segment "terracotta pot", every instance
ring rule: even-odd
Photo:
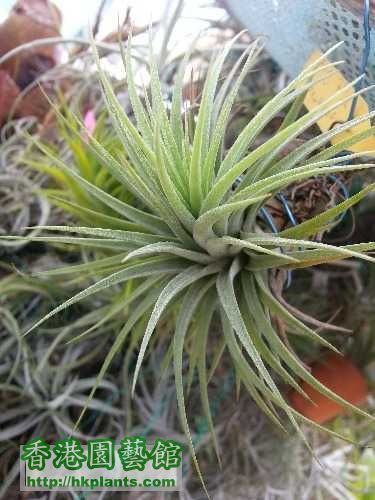
[[[322,361],[315,363],[311,366],[312,375],[324,385],[331,390],[352,404],[358,406],[366,400],[369,392],[367,384],[363,376],[350,360],[335,353],[331,353]],[[346,409],[342,406],[321,394],[315,389],[304,382],[300,385],[306,393],[311,399],[313,403],[307,400],[301,395],[294,390],[289,393],[288,399],[292,407],[311,420],[320,424],[326,423],[337,416],[345,414]]]

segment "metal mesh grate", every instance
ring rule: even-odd
[[[344,8],[337,0],[328,0],[322,8],[321,17],[317,26],[317,40],[321,49],[325,50],[338,42],[343,41],[344,43],[337,51],[336,58],[346,60],[346,65],[341,68],[346,78],[349,82],[361,74],[360,66],[364,43],[364,38],[362,22],[349,11]],[[375,83],[375,69],[374,58],[371,59],[367,67],[366,74],[365,85],[370,85]],[[372,109],[375,109],[375,91],[370,91],[366,96],[368,103]]]
[[[335,57],[347,61],[341,68],[349,82],[360,75],[360,68],[364,45],[364,38],[362,20],[343,7],[339,0],[225,0],[228,10],[254,35],[264,35],[266,39],[266,48],[277,62],[282,66],[289,75],[293,77],[301,70],[309,56],[317,48],[325,50],[340,41],[344,42],[343,46],[338,49]],[[367,70],[366,85],[375,84],[375,47],[374,30],[371,31],[372,44],[370,58]],[[364,95],[371,109],[375,109],[375,90],[371,90]]]

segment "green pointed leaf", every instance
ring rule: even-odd
[[[173,350],[174,370],[176,389],[178,407],[182,426],[187,437],[190,451],[193,461],[206,494],[209,496],[205,484],[203,477],[201,473],[195,452],[187,418],[186,411],[183,384],[183,369],[182,365],[183,355],[184,340],[194,314],[200,302],[209,289],[214,284],[214,280],[208,280],[203,286],[199,283],[193,284],[185,295],[184,299],[180,308],[176,324],[176,328],[173,343]]]
[[[43,323],[59,312],[84,299],[115,284],[122,283],[130,279],[150,276],[161,273],[172,274],[177,273],[183,269],[187,265],[175,260],[162,260],[150,259],[149,261],[142,263],[131,265],[124,265],[124,269],[106,277],[82,291],[78,293],[51,311],[29,329],[26,334],[37,328]]]
[[[204,253],[188,250],[181,245],[173,243],[165,242],[160,242],[162,243],[157,243],[146,245],[143,247],[133,251],[128,254],[124,260],[124,262],[134,258],[147,255],[156,255],[165,253],[173,255],[184,258],[191,261],[201,264],[208,264],[213,262],[213,258],[208,255]]]
[[[137,379],[137,378],[145,353],[148,344],[155,327],[161,316],[168,305],[177,295],[191,284],[206,276],[216,273],[219,271],[222,265],[221,263],[216,263],[204,267],[197,265],[190,266],[174,278],[172,278],[161,294],[157,302],[156,303],[143,338],[136,365],[133,383],[133,393]]]
[[[323,230],[328,229],[329,225],[334,219],[359,202],[368,194],[375,190],[375,184],[370,184],[364,188],[364,189],[352,196],[348,199],[312,218],[291,228],[281,231],[279,235],[286,238],[304,238],[312,236]]]

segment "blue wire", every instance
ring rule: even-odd
[[[354,87],[355,93],[362,89],[365,77],[371,49],[371,37],[370,14],[370,0],[364,0],[363,22],[365,45],[363,52],[360,70],[360,75],[363,77],[358,81]],[[298,225],[295,218],[284,195],[280,193],[277,195],[283,206],[284,210],[293,226]],[[270,228],[273,233],[277,233],[278,231],[271,216],[265,207],[260,208],[261,215]],[[334,175],[327,176],[334,182],[338,184],[346,200],[349,199],[350,195],[348,190],[344,183]],[[358,95],[353,98],[348,117],[348,121],[353,119],[359,95]],[[287,288],[291,285],[291,272],[289,269],[285,286]],[[339,218],[338,222],[342,221],[346,214],[345,211]],[[348,162],[343,162],[344,166]],[[340,154],[347,154],[344,152]],[[282,247],[281,250],[283,252]]]
[[[361,65],[360,70],[360,74],[362,77],[356,84],[354,87],[355,93],[361,90],[363,86],[364,81],[367,67],[371,50],[371,37],[370,14],[370,0],[364,0],[363,11],[363,23],[365,46],[363,52]],[[330,174],[329,178],[340,185],[342,191],[346,200],[349,198],[349,193],[346,187],[342,182],[338,180],[336,176]],[[359,96],[358,95],[353,98],[347,121],[349,121],[353,119],[355,111]],[[340,220],[341,220],[345,217],[346,211],[341,215]],[[344,151],[338,156],[348,154]],[[342,163],[345,165],[349,162],[347,161]]]
[[[370,0],[364,0],[364,5],[363,22],[365,45],[361,62],[360,75],[363,77],[355,84],[355,93],[362,89],[370,54],[371,46],[371,37],[370,14]],[[352,102],[348,118],[348,121],[352,120],[354,116],[355,110],[359,96],[358,95],[354,97]]]
[[[281,192],[280,194],[279,192],[278,197],[280,200],[289,219],[293,226],[297,226],[297,222],[293,214],[285,197]]]
[[[349,199],[350,195],[348,190],[345,184],[338,178],[334,175],[332,175],[332,174],[327,177],[338,184],[342,192],[345,199],[345,200]]]
[[[274,234],[278,233],[278,230],[273,221],[273,219],[266,208],[265,207],[261,207],[260,212],[264,219],[271,229]],[[287,272],[287,280],[285,284],[285,288],[289,288],[291,284],[291,272],[289,269]],[[294,217],[290,210],[289,206],[288,205],[289,212],[292,217],[293,220],[295,221]],[[282,247],[280,252],[284,253],[284,249]],[[285,199],[284,197],[284,199],[287,205],[287,203]]]
[[[297,225],[297,222],[292,212],[286,199],[282,193],[279,193],[278,196],[289,219],[292,225],[295,226]],[[286,290],[290,287],[292,280],[292,271],[288,269],[287,274],[287,279],[285,285]]]
[[[357,92],[362,89],[364,82],[365,76],[370,54],[371,48],[371,37],[370,14],[370,0],[364,0],[363,13],[363,24],[365,45],[362,57],[361,67],[360,70],[360,75],[363,77],[356,84],[354,88],[355,92]],[[329,177],[332,181],[338,183],[343,193],[346,200],[350,197],[349,193],[345,185],[334,175],[330,175]],[[353,119],[355,111],[359,96],[358,95],[353,98],[347,121],[349,121]],[[344,218],[347,212],[345,212],[340,215],[339,222],[341,222]],[[349,162],[342,162],[345,166]],[[346,151],[340,154],[346,154]]]
[[[264,206],[260,210],[261,214],[271,229],[273,233],[278,233],[278,230],[275,225],[273,221],[272,217]]]
[[[345,200],[348,200],[350,196],[349,192],[346,186],[339,178],[332,174],[327,177],[330,179],[335,183],[338,184],[341,190]],[[345,218],[347,211],[345,211],[337,218],[337,223],[340,223]]]

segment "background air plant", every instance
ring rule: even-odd
[[[43,225],[47,223],[51,211],[47,201],[36,189],[41,182],[41,175],[35,175],[35,170],[24,171],[20,175],[19,156],[26,146],[24,134],[24,129],[30,129],[33,124],[33,120],[22,119],[17,122],[10,122],[1,129],[0,139],[1,143],[0,154],[0,180],[1,184],[0,193],[1,204],[0,211],[1,218],[0,229],[0,234],[25,234],[24,227],[39,224]],[[0,244],[0,252],[18,249],[25,245],[25,242],[3,241]],[[38,230],[34,230],[32,234],[37,235]]]
[[[86,191],[82,189],[67,175],[58,168],[38,161],[28,160],[27,164],[53,178],[58,187],[54,189],[42,189],[50,202],[79,219],[83,223],[96,227],[119,229],[123,225],[126,230],[128,224],[119,217],[117,212],[108,208],[104,211],[102,203],[92,196],[88,196]],[[116,198],[126,203],[133,203],[134,199],[133,195],[104,167],[83,139],[88,138],[77,136],[78,129],[75,120],[68,107],[64,104],[63,109],[68,125],[61,123],[58,132],[63,141],[62,148],[60,141],[55,147],[51,147],[51,154],[58,154],[74,162],[80,175],[87,181]],[[121,150],[121,141],[106,128],[106,118],[103,114],[95,124],[93,133],[96,140],[102,144],[112,155]],[[70,131],[74,128],[74,133]]]
[[[220,79],[222,67],[237,39],[232,40],[211,62],[204,85],[200,104],[195,117],[189,109],[183,114],[182,85],[189,54],[185,56],[176,78],[170,109],[165,105],[155,58],[150,47],[150,91],[140,100],[132,68],[131,38],[122,53],[126,71],[128,90],[135,118],[134,124],[118,101],[109,80],[101,68],[99,56],[93,44],[104,99],[120,148],[112,149],[99,137],[85,135],[79,117],[74,123],[56,108],[57,115],[73,136],[86,144],[96,161],[132,196],[125,199],[83,175],[78,163],[68,164],[41,143],[36,144],[55,169],[89,200],[95,200],[96,210],[104,215],[116,213],[120,225],[44,226],[44,230],[77,234],[34,237],[29,240],[75,245],[93,250],[94,259],[82,264],[49,271],[50,276],[71,275],[83,280],[96,275],[96,282],[51,311],[33,326],[30,331],[67,307],[117,284],[127,283],[126,306],[133,305],[104,362],[90,396],[90,400],[117,352],[127,340],[132,351],[139,350],[132,383],[134,390],[142,363],[159,322],[167,319],[172,325],[170,346],[161,365],[164,370],[173,361],[179,411],[184,431],[190,436],[185,407],[183,369],[184,348],[189,355],[189,370],[198,373],[202,404],[215,443],[207,386],[225,351],[229,352],[236,373],[237,387],[243,385],[260,408],[277,426],[284,428],[277,409],[283,410],[302,437],[298,422],[307,420],[286,403],[270,372],[301,392],[297,379],[302,379],[327,396],[361,414],[365,413],[349,404],[315,380],[293,351],[283,333],[305,337],[331,349],[336,349],[298,317],[297,313],[278,300],[280,289],[288,270],[354,257],[373,262],[374,258],[365,253],[375,249],[375,243],[362,243],[338,247],[314,241],[314,235],[328,228],[338,215],[361,200],[374,186],[368,186],[349,199],[298,225],[275,234],[266,233],[258,214],[263,204],[290,184],[315,176],[372,168],[373,164],[357,164],[358,154],[337,155],[352,144],[373,133],[372,129],[341,141],[338,145],[329,146],[330,139],[368,117],[363,117],[306,141],[290,150],[285,156],[281,154],[300,135],[315,124],[318,118],[347,101],[341,90],[311,111],[300,116],[302,95],[313,85],[312,77],[326,78],[327,65],[322,69],[320,60],[310,66],[265,105],[248,123],[227,152],[221,149],[228,119],[242,81],[256,60],[260,47],[256,41],[247,48],[226,78]],[[278,131],[267,142],[254,146],[258,135],[275,115],[285,108],[290,108]],[[212,341],[215,345],[215,354],[207,360],[207,348]],[[222,326],[214,332],[209,329],[215,317]],[[76,210],[84,212],[86,206],[77,204]],[[324,323],[326,329],[336,329]]]
[[[1,484],[0,497],[4,496],[19,472],[18,446],[29,438],[45,434],[50,440],[73,434],[84,440],[89,436],[104,435],[118,437],[121,433],[124,411],[118,408],[120,397],[119,389],[109,375],[102,381],[100,391],[95,399],[79,430],[74,430],[74,423],[87,399],[87,393],[91,388],[95,379],[90,376],[90,367],[100,356],[104,349],[106,333],[102,328],[101,333],[104,343],[89,339],[77,345],[66,345],[66,341],[90,321],[90,313],[84,314],[58,330],[52,326],[39,332],[36,338],[24,338],[21,333],[32,324],[42,311],[49,307],[53,298],[61,300],[62,291],[56,283],[21,277],[14,274],[10,274],[0,280],[1,299],[0,306],[0,339],[1,349],[0,382],[1,404],[0,430],[1,452],[0,467],[4,480]]]
[[[213,498],[218,499],[235,498],[240,500],[250,498],[260,498],[270,500],[308,499],[312,498],[333,499],[358,499],[371,498],[374,485],[371,466],[373,437],[372,423],[360,418],[346,417],[335,420],[334,429],[352,439],[361,446],[352,445],[318,430],[306,426],[304,430],[314,452],[314,456],[296,435],[284,436],[244,395],[237,401],[227,402],[222,413],[216,420],[217,439],[222,450],[222,467],[220,480],[217,479],[217,468],[212,460],[204,464],[205,480]],[[203,494],[190,488],[194,493],[193,498],[204,499]],[[232,404],[235,410],[228,409]]]
[[[39,328],[38,335],[25,338],[21,335],[50,305],[51,299],[56,301],[63,292],[56,283],[9,274],[0,280],[0,338],[1,352],[0,375],[0,442],[0,471],[4,479],[1,483],[0,498],[17,496],[19,484],[19,446],[29,439],[43,434],[50,441],[73,434],[83,442],[91,438],[101,436],[119,439],[124,435],[140,435],[155,438],[159,436],[172,437],[180,442],[184,442],[184,435],[178,431],[178,418],[174,392],[173,375],[170,369],[162,381],[158,382],[161,349],[155,348],[146,369],[142,370],[135,396],[132,416],[125,393],[129,389],[119,375],[121,368],[127,366],[120,355],[99,385],[95,398],[90,403],[78,430],[74,424],[86,402],[88,394],[95,380],[97,363],[102,361],[107,351],[108,340],[118,328],[117,322],[111,322],[111,326],[97,328],[97,335],[91,334],[78,344],[70,342],[81,330],[90,326],[95,319],[92,312],[101,311],[97,299],[88,303],[86,307],[72,313],[64,326],[51,325],[47,328]],[[185,469],[189,472],[190,457],[185,455]],[[209,438],[206,433],[200,444],[207,444]],[[190,474],[185,474],[185,480],[190,478]]]

